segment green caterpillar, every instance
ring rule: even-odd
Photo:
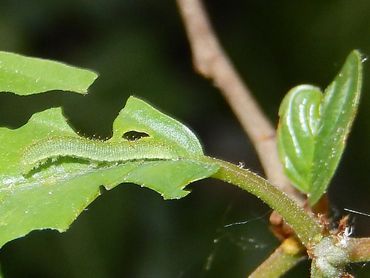
[[[50,137],[52,138],[43,139],[27,147],[24,151],[21,158],[21,167],[23,173],[27,173],[49,159],[55,159],[59,157],[71,157],[100,162],[119,162],[132,160],[151,159],[175,159],[179,157],[178,153],[172,148],[163,144],[154,142],[148,142],[143,140],[115,142],[114,143],[106,141],[95,140],[73,137]]]

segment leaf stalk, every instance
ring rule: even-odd
[[[284,193],[266,180],[250,171],[239,167],[231,163],[210,157],[204,157],[207,161],[216,163],[220,168],[212,177],[237,186],[244,190],[245,190],[259,198],[272,208],[278,212],[292,228],[296,233],[298,237],[305,246],[308,247],[321,239],[322,228],[319,222],[310,212],[306,211]]]

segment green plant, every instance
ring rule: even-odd
[[[186,196],[190,192],[184,189],[188,183],[211,176],[237,186],[255,195],[280,214],[293,230],[296,236],[289,236],[270,258],[256,270],[252,277],[275,277],[287,271],[305,256],[306,248],[312,260],[312,277],[337,277],[344,275],[346,265],[353,262],[370,260],[369,246],[370,240],[350,238],[345,226],[335,231],[331,230],[311,212],[304,209],[280,190],[261,177],[245,169],[224,161],[205,156],[200,143],[194,134],[184,125],[157,110],[138,98],[131,97],[115,120],[113,126],[113,136],[104,142],[79,136],[67,123],[60,108],[53,108],[33,115],[27,124],[17,129],[0,128],[1,151],[0,168],[0,228],[0,245],[38,229],[56,229],[64,232],[83,210],[100,194],[99,188],[102,184],[108,190],[121,183],[130,182],[147,187],[159,193],[166,199],[177,199]],[[297,188],[308,195],[311,208],[322,197],[337,166],[359,101],[362,73],[360,52],[354,50],[348,57],[342,69],[323,95],[318,88],[308,85],[299,86],[291,90],[284,99],[280,108],[280,123],[278,131],[280,154],[287,174]],[[56,62],[0,52],[0,90],[22,95],[40,93],[56,89],[84,93],[97,76],[93,72],[72,67]]]

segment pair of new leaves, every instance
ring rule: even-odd
[[[123,182],[132,182],[153,189],[166,198],[180,198],[189,193],[183,189],[188,183],[210,176],[218,170],[218,166],[202,159],[203,154],[201,146],[197,138],[187,127],[136,98],[130,98],[125,107],[120,113],[113,124],[113,137],[106,142],[96,142],[79,137],[67,123],[60,109],[50,109],[34,115],[27,124],[16,130],[0,128],[1,150],[0,169],[0,224],[2,231],[0,235],[0,246],[9,241],[36,229],[53,228],[61,231],[66,230],[82,210],[99,195],[99,186],[103,183],[108,190]],[[280,122],[278,130],[279,150],[286,173],[296,187],[308,195],[312,206],[325,191],[333,175],[343,151],[345,141],[358,105],[361,81],[361,57],[357,51],[353,51],[347,59],[341,71],[323,95],[318,88],[308,85],[299,86],[291,90],[285,98],[280,109]],[[0,90],[25,95],[57,89],[84,93],[97,76],[92,72],[75,68],[51,61],[31,58],[9,53],[0,52],[1,70]],[[117,158],[117,162],[126,162],[100,167],[94,165],[95,160],[106,161],[110,153],[117,151],[116,148],[122,140],[122,135],[133,130],[143,132],[150,136],[129,144],[148,144],[141,153],[124,153]],[[23,162],[32,167],[49,156],[58,157],[57,162],[36,169],[33,174],[24,176],[23,169],[19,165]],[[167,146],[175,154],[167,159],[152,159],[161,151],[157,146]],[[24,156],[31,149],[34,156],[32,160]],[[85,149],[80,155],[71,155],[71,149],[75,151]]]
[[[324,95],[319,88],[309,85],[298,86],[289,91],[281,104],[279,112],[280,120],[278,130],[278,145],[281,159],[287,175],[295,186],[304,193],[308,194],[310,204],[314,205],[325,192],[341,158],[349,132],[359,104],[362,79],[362,65],[361,54],[357,51],[353,51],[347,58],[344,65],[334,80],[325,90]]]

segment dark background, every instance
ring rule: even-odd
[[[239,124],[217,90],[193,71],[187,39],[174,1],[106,0],[6,1],[0,2],[0,49],[38,57],[54,59],[93,69],[100,73],[100,77],[92,87],[88,96],[55,92],[29,97],[19,97],[9,94],[0,94],[0,126],[19,127],[34,113],[55,106],[63,106],[67,118],[76,129],[87,135],[110,136],[113,120],[130,94],[139,96],[193,128],[203,143],[207,154],[235,162],[244,162],[246,167],[263,174],[255,154]],[[210,180],[191,184],[192,194],[181,200],[165,201],[155,192],[132,185],[122,185],[98,198],[73,224],[67,233],[60,234],[55,231],[36,231],[24,238],[9,243],[0,251],[0,260],[5,277],[172,277],[178,278],[199,277],[246,277],[279,243],[268,230],[268,208],[253,196],[231,186]],[[357,47],[366,55],[370,55],[370,0],[287,1],[209,1],[206,4],[221,41],[243,77],[274,124],[277,123],[278,106],[285,93],[294,86],[304,82],[324,87],[330,82],[351,50]],[[370,123],[369,62],[365,66],[363,96],[359,113],[344,156],[330,189],[329,195],[337,218],[347,208],[369,213]],[[370,236],[370,217],[354,215],[355,236]],[[285,276],[290,277],[308,277],[308,262],[304,262]],[[351,270],[359,277],[370,277],[370,265],[354,265]],[[228,224],[247,220],[246,224],[223,227]]]

